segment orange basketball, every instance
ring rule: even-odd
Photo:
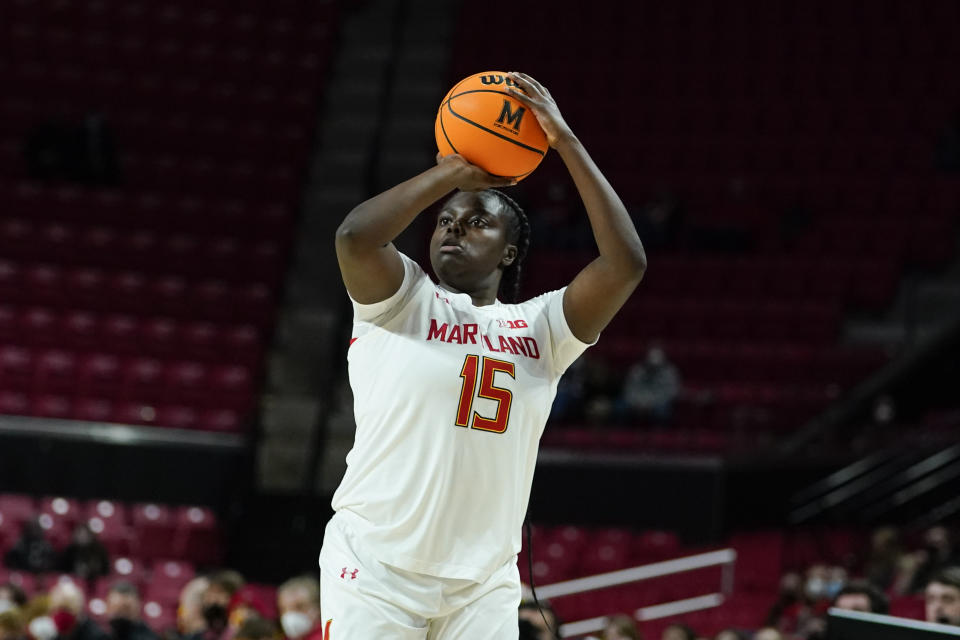
[[[441,103],[435,123],[435,132],[438,148],[443,155],[460,154],[468,161],[495,175],[520,180],[528,175],[539,165],[548,149],[546,136],[530,109],[506,93],[506,87],[515,85],[504,72],[491,71],[472,75],[455,85]]]

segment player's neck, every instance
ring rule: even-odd
[[[494,277],[476,284],[475,286],[463,286],[459,287],[443,280],[438,281],[443,288],[453,293],[466,294],[470,296],[473,305],[478,307],[491,305],[496,302],[500,279],[496,277]]]

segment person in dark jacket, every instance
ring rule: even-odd
[[[70,544],[64,550],[60,559],[60,571],[73,574],[81,578],[88,580],[107,575],[110,569],[108,553],[106,549],[85,522],[75,527]]]
[[[55,564],[55,552],[50,543],[46,540],[43,529],[38,520],[31,520],[23,524],[21,537],[7,553],[5,557],[5,563],[9,568],[36,573],[46,572],[52,570]]]
[[[138,589],[128,582],[122,581],[114,584],[109,591],[107,599],[107,616],[109,623],[109,634],[112,640],[159,640],[158,635],[141,620],[142,603]]]

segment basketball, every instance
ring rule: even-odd
[[[438,147],[442,155],[459,154],[471,163],[477,165],[493,175],[521,180],[527,176],[540,164],[548,149],[547,139],[534,114],[505,90],[508,86],[520,88],[504,72],[489,71],[470,76],[455,85],[442,101],[436,118],[435,133]]]

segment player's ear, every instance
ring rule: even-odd
[[[516,260],[518,253],[518,249],[516,245],[512,244],[507,244],[504,249],[501,265],[505,268],[511,266]]]

